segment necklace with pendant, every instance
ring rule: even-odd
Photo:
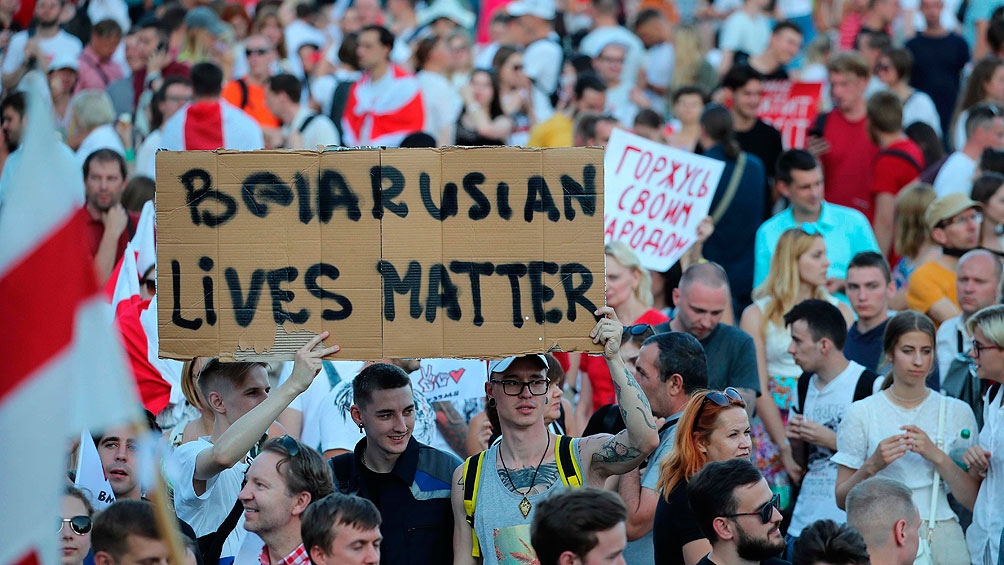
[[[548,433],[547,446],[534,472],[531,482],[525,493],[521,492],[516,488],[509,471],[504,460],[503,452],[501,446],[499,446],[499,455],[507,478],[517,494],[521,494],[523,497],[518,507],[525,519],[532,509],[532,505],[527,497],[532,490],[535,484],[536,477],[542,464],[544,459],[549,451],[550,443],[550,433]]]

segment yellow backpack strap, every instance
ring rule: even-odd
[[[465,460],[463,465],[464,487],[464,505],[466,516],[466,521],[471,526],[473,540],[472,549],[472,557],[480,557],[481,555],[474,519],[476,503],[482,467],[484,460],[485,452],[483,451],[475,455],[469,457]]]
[[[555,458],[559,473],[565,486],[571,488],[583,487],[583,475],[580,467],[572,452],[573,446],[573,438],[559,434],[555,448]]]

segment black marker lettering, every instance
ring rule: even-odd
[[[579,183],[569,175],[560,175],[564,199],[565,219],[570,221],[575,219],[575,211],[572,205],[573,199],[578,201],[584,214],[591,217],[596,213],[596,191],[595,184],[596,170],[594,165],[590,164],[583,167],[583,185]]]
[[[302,309],[295,313],[287,311],[283,304],[292,302],[296,294],[291,290],[282,289],[281,285],[286,282],[294,282],[298,276],[298,269],[290,266],[268,272],[267,278],[272,298],[272,306],[273,316],[276,324],[281,324],[288,320],[298,324],[305,323],[310,315],[308,310]]]
[[[309,182],[299,170],[294,176],[294,185],[296,189],[296,193],[299,204],[299,220],[304,224],[309,224],[313,217],[313,211],[311,207],[310,189]]]
[[[378,272],[382,275],[384,292],[384,316],[387,321],[395,321],[395,293],[402,294],[410,294],[410,314],[413,319],[421,318],[422,308],[420,301],[421,279],[421,266],[418,261],[411,261],[403,279],[399,277],[398,273],[393,264],[385,260],[380,260],[377,265]]]
[[[527,223],[532,222],[534,212],[547,212],[548,220],[555,222],[559,221],[561,215],[552,198],[550,191],[544,178],[538,175],[534,175],[527,180],[528,191],[524,212],[524,218]]]
[[[192,169],[178,177],[186,190],[186,202],[190,210],[193,224],[197,226],[204,223],[208,227],[216,227],[232,219],[237,210],[237,204],[235,199],[229,195],[220,192],[212,188],[212,177],[208,172],[202,169]],[[209,210],[199,210],[199,205],[208,198],[216,199],[226,209],[219,215]],[[195,188],[195,180],[200,181],[201,187]]]
[[[508,277],[511,287],[511,293],[513,308],[513,317],[512,319],[514,327],[521,328],[524,322],[521,310],[521,298],[519,278],[526,275],[527,271],[527,265],[520,263],[511,263],[496,265],[496,273]]]
[[[270,172],[258,172],[246,177],[241,190],[243,200],[249,211],[258,218],[265,218],[269,210],[266,202],[270,201],[283,206],[287,206],[292,203],[293,195],[289,187],[276,175]]]
[[[214,281],[212,277],[207,275],[203,277],[203,290],[205,303],[206,321],[211,326],[215,325],[217,317],[214,306]],[[199,261],[199,267],[206,272],[210,272],[214,265],[213,259],[207,256],[202,256]]]
[[[531,292],[531,300],[534,317],[536,324],[551,323],[560,323],[562,316],[560,309],[555,308],[544,312],[544,303],[548,302],[554,298],[554,290],[544,284],[542,274],[556,274],[559,270],[557,264],[552,262],[530,261],[529,266],[529,277]]]
[[[349,299],[342,295],[323,289],[316,280],[322,275],[334,281],[339,277],[340,273],[336,266],[325,263],[318,263],[309,267],[305,274],[305,282],[306,288],[311,295],[321,299],[331,299],[338,303],[341,308],[340,310],[325,309],[321,310],[321,319],[328,321],[335,321],[347,319],[351,315],[353,307]]]
[[[173,290],[172,323],[182,328],[190,330],[196,330],[200,328],[203,322],[202,318],[197,318],[193,320],[187,320],[182,317],[180,304],[181,296],[180,286],[181,282],[180,262],[172,259],[171,264]]]
[[[384,215],[384,210],[388,210],[392,213],[402,218],[408,217],[408,203],[392,201],[395,197],[400,196],[405,187],[405,177],[397,168],[390,166],[373,166],[370,175],[374,200],[373,215],[374,219],[382,219]],[[390,180],[390,186],[386,188],[382,187],[385,179]]]
[[[358,221],[362,218],[358,197],[350,188],[344,178],[339,172],[332,170],[323,170],[320,176],[318,188],[318,218],[323,223],[328,223],[332,217],[335,209],[345,207],[349,220]]]
[[[440,307],[445,308],[447,316],[450,320],[459,321],[462,315],[458,299],[458,289],[452,282],[446,269],[442,264],[436,263],[431,266],[429,275],[428,292],[425,315],[427,322],[431,323],[435,322],[437,311]]]
[[[490,199],[480,190],[479,185],[485,182],[485,175],[479,172],[472,172],[465,175],[463,182],[464,190],[472,197],[476,204],[469,209],[469,218],[473,220],[480,220],[488,217],[491,211]]]
[[[576,303],[580,304],[591,316],[597,308],[585,295],[593,283],[593,275],[587,267],[579,263],[568,263],[561,266],[560,273],[560,277],[568,303],[567,319],[574,322],[576,319]],[[577,286],[573,286],[573,275],[579,275],[581,279],[581,283]]]
[[[439,221],[443,221],[449,217],[457,215],[458,209],[458,189],[456,183],[446,183],[441,198],[441,207],[437,208],[432,197],[430,176],[425,172],[421,172],[419,178],[419,185],[421,197],[424,205],[430,216]]]
[[[450,264],[450,270],[458,274],[467,274],[470,279],[474,314],[473,321],[474,325],[480,327],[484,322],[482,311],[482,303],[480,277],[493,275],[494,269],[494,265],[489,262],[480,263],[470,262],[452,261]]]
[[[509,204],[509,187],[507,183],[503,182],[499,182],[497,186],[497,201],[498,213],[501,218],[505,220],[511,219],[512,215],[512,210]]]
[[[231,267],[225,270],[225,277],[230,293],[236,321],[242,327],[248,327],[253,320],[261,293],[266,277],[266,270],[257,268],[252,274],[251,280],[246,300],[243,295],[238,272]]]

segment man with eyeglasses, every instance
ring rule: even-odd
[[[775,247],[783,232],[791,228],[800,227],[808,233],[818,233],[823,236],[830,265],[828,272],[827,290],[845,302],[844,289],[848,266],[854,255],[863,251],[879,251],[878,244],[867,218],[857,210],[826,201],[824,197],[824,175],[819,162],[810,152],[800,149],[791,149],[781,154],[776,165],[776,187],[779,193],[789,200],[789,207],[763,223],[756,232],[755,245],[754,289],[766,279]]]
[[[625,418],[626,429],[616,435],[602,434],[576,439],[551,435],[544,424],[549,382],[546,377],[547,361],[544,355],[524,355],[491,362],[485,390],[490,405],[497,410],[502,436],[501,440],[457,469],[452,478],[452,499],[454,518],[454,563],[459,564],[498,563],[497,554],[531,561],[535,558],[531,549],[530,526],[535,506],[546,497],[576,486],[602,486],[608,477],[633,470],[658,446],[659,436],[649,400],[641,386],[625,367],[619,352],[623,328],[611,307],[603,307],[594,312],[600,319],[589,334],[593,342],[604,346],[604,355],[612,377],[618,403]]]
[[[938,198],[929,205],[925,213],[925,220],[929,227],[932,240],[942,249],[937,257],[918,266],[909,278],[906,297],[909,308],[928,315],[937,325],[961,313],[956,294],[956,275],[959,259],[962,255],[978,246],[982,219],[981,205],[962,193],[953,193]]]
[[[746,565],[758,563],[762,565],[785,565],[789,562],[776,558],[786,546],[779,527],[782,520],[778,495],[774,494],[758,469],[748,459],[730,459],[725,461],[709,463],[691,478],[687,486],[689,503],[701,529],[712,545],[712,552],[701,559],[697,565]]]
[[[265,35],[257,34],[249,37],[245,43],[245,52],[248,64],[247,72],[244,76],[231,81],[222,89],[222,98],[234,106],[238,107],[254,119],[261,126],[268,147],[282,147],[281,124],[279,118],[275,116],[266,102],[266,84],[271,76],[274,63],[276,59],[276,50],[271,41]]]
[[[245,485],[237,496],[244,509],[244,530],[257,535],[247,535],[234,563],[258,563],[272,565],[304,565],[309,563],[308,552],[301,540],[301,520],[306,508],[334,491],[330,469],[319,453],[289,436],[285,435],[266,442],[245,475]]]
[[[450,562],[453,551],[453,516],[450,500],[451,475],[461,462],[456,456],[423,444],[413,437],[416,413],[411,378],[400,367],[387,363],[375,363],[364,368],[352,382],[354,404],[350,408],[351,418],[364,436],[356,445],[354,451],[334,457],[329,461],[337,490],[344,494],[352,494],[371,500],[378,508],[383,518],[379,528],[384,538],[381,554],[382,563],[436,565]]]

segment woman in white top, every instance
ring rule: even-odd
[[[901,48],[892,48],[884,51],[880,56],[875,67],[876,75],[899,99],[903,106],[902,117],[902,125],[904,129],[911,124],[918,121],[930,125],[938,136],[941,137],[941,127],[939,115],[933,101],[928,94],[910,87],[909,82],[913,65],[913,58],[909,50]]]
[[[892,370],[885,380],[882,391],[852,405],[837,431],[838,452],[831,459],[838,464],[836,495],[838,506],[843,508],[849,491],[859,482],[876,475],[900,481],[911,489],[922,520],[920,538],[926,538],[930,523],[934,523],[932,554],[934,565],[950,565],[969,562],[964,534],[947,499],[948,490],[963,504],[975,498],[977,483],[946,454],[954,448],[964,445],[961,435],[964,429],[975,435],[976,421],[971,408],[960,400],[943,396],[925,386],[925,380],[932,369],[935,347],[935,326],[924,314],[908,310],[898,314],[889,322],[884,335],[883,348]],[[940,476],[936,502],[932,505],[935,469]],[[943,424],[940,415],[942,402],[945,406]],[[941,442],[936,440],[942,427]]]
[[[1004,459],[1004,390],[1001,386],[1004,381],[1004,306],[996,305],[982,310],[971,316],[967,323],[968,330],[974,337],[970,356],[974,359],[978,378],[993,383],[984,400],[984,425],[979,435],[979,441],[964,454],[963,461],[969,468],[969,476],[980,485],[973,510],[973,520],[966,534],[972,565],[992,565],[997,562],[1001,546],[1001,533],[1004,526]]]
[[[758,416],[754,421],[753,434],[756,441],[755,460],[774,490],[782,495],[782,508],[790,502],[784,496],[790,482],[785,473],[799,481],[802,471],[791,455],[791,448],[785,437],[784,425],[795,395],[797,380],[802,371],[788,352],[791,339],[783,320],[784,314],[797,304],[807,299],[814,298],[826,300],[838,307],[849,325],[853,320],[853,315],[849,308],[826,291],[827,273],[830,263],[826,256],[826,248],[822,235],[814,231],[810,234],[801,228],[793,228],[784,232],[779,238],[767,277],[761,285],[753,291],[754,304],[746,308],[741,317],[740,328],[753,337],[757,355],[761,389],[765,393],[755,400]]]

